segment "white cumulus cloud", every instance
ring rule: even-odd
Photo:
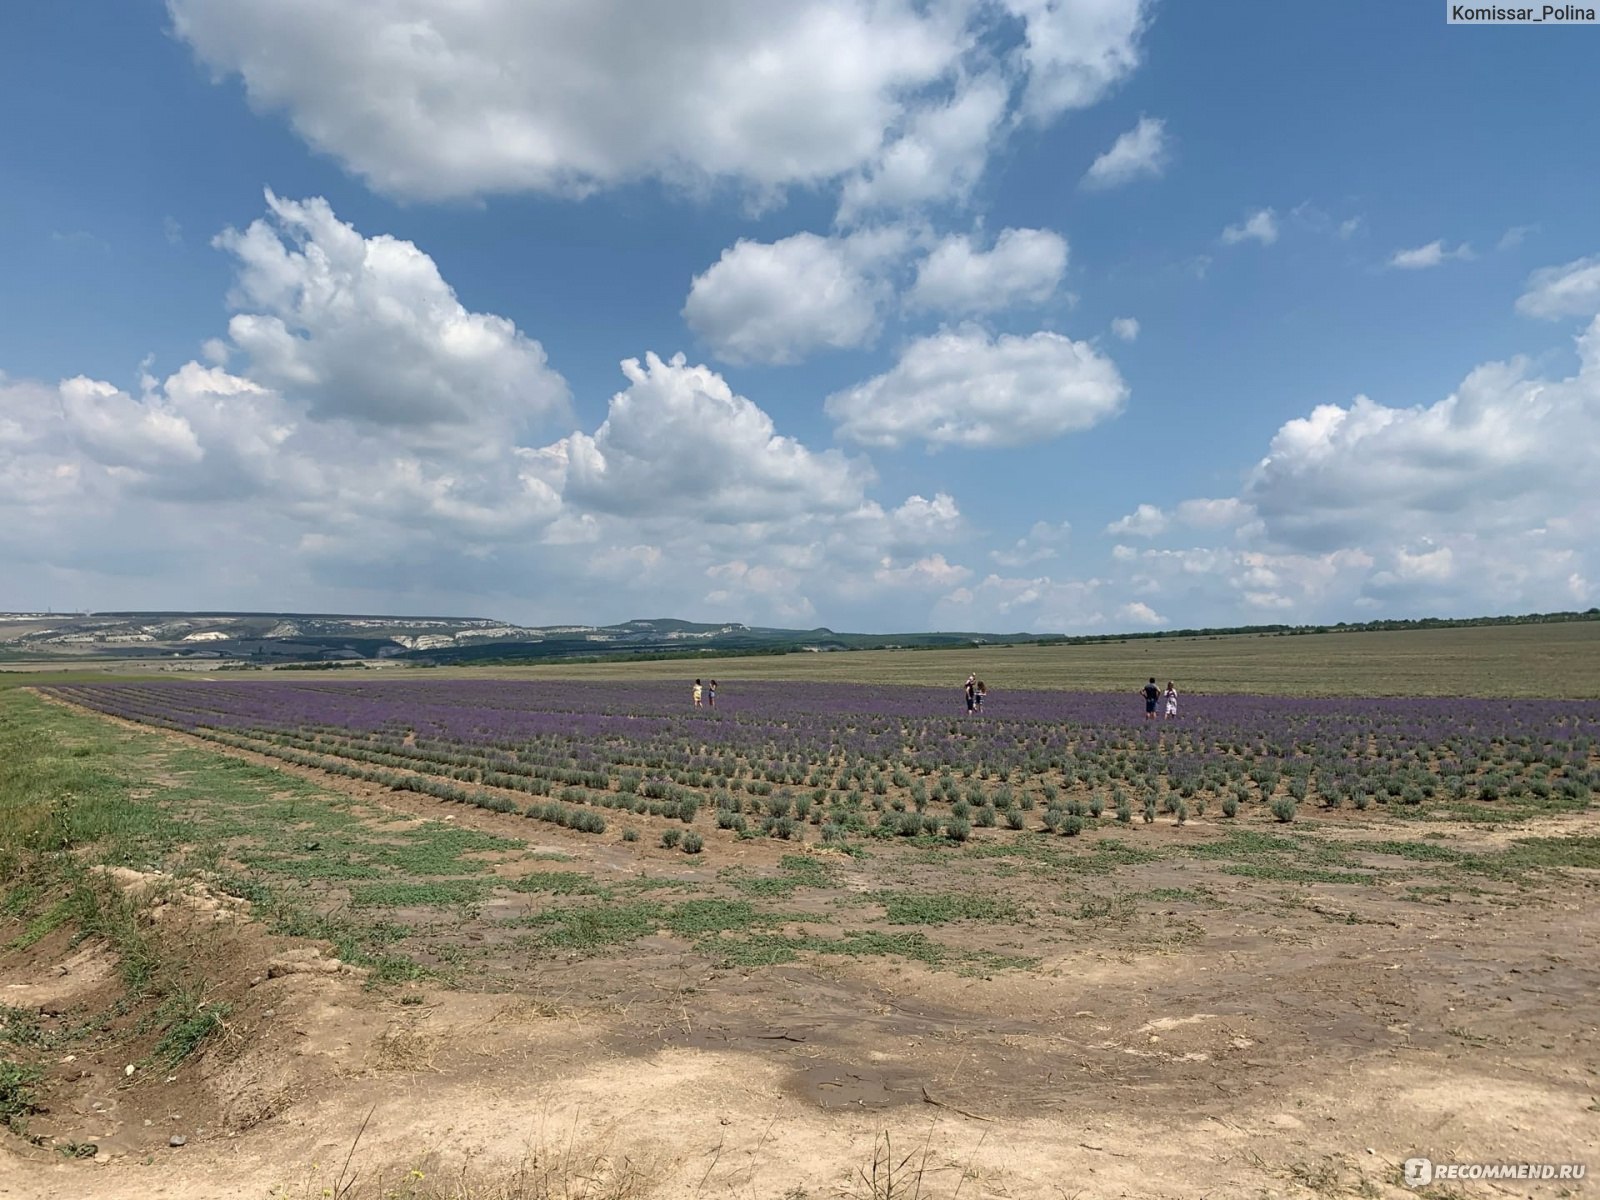
[[[1253,239],[1263,245],[1271,245],[1278,239],[1279,229],[1275,210],[1271,208],[1264,208],[1251,213],[1243,222],[1226,227],[1220,236],[1225,244],[1236,244]]]
[[[1550,319],[1572,316],[1590,316],[1600,313],[1600,256],[1576,259],[1564,265],[1544,268],[1533,272],[1516,304],[1517,310],[1528,316]]]
[[[875,340],[895,290],[885,274],[910,246],[905,230],[890,227],[834,238],[803,232],[770,244],[741,239],[693,281],[682,313],[691,328],[710,345],[718,357],[730,362],[793,363],[815,350],[859,347]]]
[[[1146,603],[1140,600],[1123,604],[1117,611],[1118,618],[1122,621],[1137,625],[1156,626],[1168,623],[1166,618],[1162,616]]]
[[[289,201],[267,193],[269,217],[219,235],[215,243],[235,257],[240,271],[230,299],[237,312],[227,326],[234,345],[250,357],[249,374],[263,385],[306,398],[318,418],[340,417],[377,426],[420,426],[430,438],[448,435],[475,420],[492,418],[498,428],[516,429],[566,413],[567,387],[548,365],[543,348],[502,316],[467,311],[428,256],[411,243],[386,236],[366,237],[336,217],[326,200]]]
[[[1177,522],[1189,527],[1205,529],[1234,527],[1252,518],[1254,514],[1250,506],[1236,497],[1215,499],[1204,498],[1188,499],[1180,502],[1175,511]]]
[[[793,511],[846,511],[861,505],[868,472],[836,451],[814,453],[794,439],[777,434],[770,416],[749,400],[734,393],[722,377],[704,366],[691,366],[681,354],[667,361],[648,353],[643,363],[631,359],[622,364],[630,387],[612,397],[607,418],[592,437],[577,432],[560,444],[565,460],[565,498],[595,511],[629,515],[690,514],[697,520],[725,524],[760,520]]]
[[[1469,260],[1475,256],[1469,245],[1463,243],[1452,249],[1446,248],[1442,240],[1436,240],[1423,246],[1397,251],[1391,257],[1388,264],[1391,268],[1414,270],[1435,267],[1452,260]]]
[[[956,315],[999,311],[1022,304],[1039,304],[1051,298],[1067,266],[1068,244],[1062,236],[1046,229],[1003,229],[990,250],[977,249],[968,235],[953,235],[941,241],[919,265],[917,278],[905,301],[910,308],[930,309]]]
[[[1001,77],[991,75],[966,83],[946,104],[921,110],[911,120],[907,129],[885,147],[880,155],[843,183],[838,220],[848,224],[875,210],[912,208],[934,201],[964,202],[981,176],[1007,109],[1009,87]]]
[[[1119,413],[1128,391],[1114,363],[1091,346],[1051,332],[993,337],[974,327],[943,331],[908,344],[892,370],[827,398],[825,410],[838,423],[840,436],[864,445],[893,447],[920,440],[932,446],[998,447],[1028,444],[1090,427]]]
[[[1137,0],[999,0],[1005,9],[1023,21],[1025,43],[1017,53],[1026,68],[1027,88],[1023,106],[1024,113],[1038,121],[1047,120],[1064,111],[1090,106],[1138,67],[1140,56],[1139,40],[1150,17],[1150,6]]]
[[[1107,525],[1105,533],[1118,536],[1129,535],[1143,537],[1154,537],[1166,531],[1170,524],[1170,518],[1157,506],[1146,503],[1140,503],[1135,511]]]
[[[1164,172],[1170,156],[1170,143],[1165,130],[1165,121],[1143,116],[1134,128],[1120,135],[1109,149],[1094,160],[1082,180],[1082,186],[1091,190],[1105,190],[1126,184],[1142,178],[1159,178]]]
[[[1058,558],[1062,549],[1070,538],[1071,528],[1070,523],[1065,521],[1055,524],[1042,521],[1035,523],[1027,534],[1007,549],[991,551],[991,557],[998,565],[1015,569]]]

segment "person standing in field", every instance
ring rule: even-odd
[[[1153,676],[1141,691],[1146,703],[1146,720],[1155,720],[1157,704],[1161,696],[1161,692]]]
[[[964,686],[964,693],[966,710],[970,715],[975,709],[976,701],[975,674],[970,674]]]
[[[1165,699],[1165,717],[1169,719],[1174,718],[1178,715],[1178,698],[1174,683],[1170,680],[1164,693]]]
[[[714,707],[716,695],[717,682],[714,678],[709,681],[706,693],[706,707]]]
[[[694,707],[702,707],[702,702],[703,690],[701,680],[697,678],[694,682],[692,690],[692,701]]]
[[[986,685],[981,681],[977,681],[974,690],[975,711],[981,712],[984,700],[987,692]]]

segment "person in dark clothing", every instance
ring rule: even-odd
[[[1161,691],[1156,682],[1155,678],[1151,677],[1141,693],[1146,701],[1146,720],[1155,720],[1157,705],[1161,697]]]

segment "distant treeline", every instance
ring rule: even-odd
[[[1600,620],[1600,607],[1581,611],[1461,618],[1384,619],[1358,623],[1341,623],[1329,625],[1260,625],[1049,637],[1037,639],[1033,645],[1074,645],[1139,640],[1251,635],[1264,636],[1292,636],[1352,632],[1375,632],[1575,622]]]
[[[767,646],[735,648],[703,647],[695,649],[644,650],[572,653],[540,643],[518,645],[455,648],[444,653],[426,652],[401,656],[412,667],[428,668],[449,665],[494,666],[526,666],[534,663],[559,661],[564,664],[639,662],[702,658],[723,658],[774,656],[807,652],[805,648],[797,644],[777,643]]]

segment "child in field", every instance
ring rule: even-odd
[[[987,692],[986,686],[982,681],[978,681],[975,686],[975,709],[980,712]]]
[[[1169,719],[1178,716],[1178,698],[1174,683],[1170,680],[1165,689],[1165,717]]]
[[[717,682],[714,678],[709,681],[706,693],[706,707],[714,707],[716,696]]]

